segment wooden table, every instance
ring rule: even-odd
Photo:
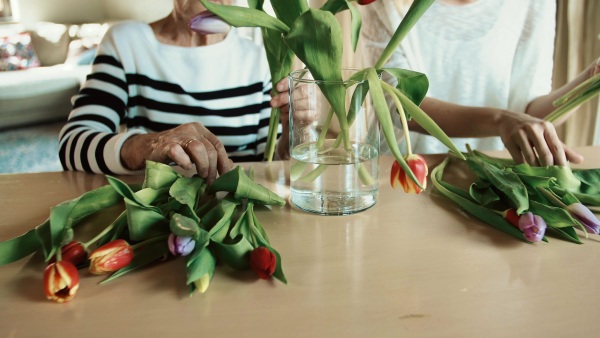
[[[81,271],[80,289],[74,301],[62,305],[45,300],[42,287],[43,260],[38,254],[0,268],[0,337],[361,337],[588,337],[600,335],[595,326],[600,305],[598,286],[600,279],[600,241],[596,235],[577,245],[550,237],[550,243],[525,244],[460,212],[454,204],[428,190],[420,195],[410,195],[391,189],[388,182],[391,158],[381,158],[380,199],[374,208],[349,216],[317,216],[300,211],[290,206],[257,213],[274,245],[283,257],[283,267],[290,284],[260,280],[250,271],[237,272],[219,266],[207,292],[188,297],[183,259],[172,260],[127,275],[107,284],[96,285],[104,278]],[[34,174],[0,175],[0,240],[13,238],[45,220],[51,206],[108,183],[103,176],[68,172]],[[285,197],[289,196],[285,162],[254,163],[256,180]],[[581,167],[600,167],[600,148],[579,148],[587,159]],[[104,216],[109,222],[117,215],[107,212]],[[129,182],[141,181],[142,177],[128,177]]]

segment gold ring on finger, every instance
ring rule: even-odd
[[[184,143],[183,148],[186,149],[187,149],[187,148],[193,141],[197,141],[197,139],[190,139]]]

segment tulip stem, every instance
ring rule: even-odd
[[[411,143],[407,121],[403,106],[394,91],[394,87],[382,80],[381,83],[383,88],[393,99],[398,110],[398,113],[400,117],[403,129],[405,136],[407,151],[407,156],[412,155],[412,149]]]
[[[558,198],[552,193],[547,190],[548,189],[543,188],[539,188],[540,191],[555,204],[560,207],[565,208],[568,206],[565,204]]]
[[[100,239],[114,228],[114,223],[112,223],[109,225],[99,233],[93,238],[87,242],[86,243],[82,243],[83,248],[87,251],[87,248],[94,243],[100,240]]]
[[[131,247],[134,252],[138,249],[151,244],[158,242],[162,240],[165,241],[167,240],[169,235],[164,234],[166,235],[161,235],[153,237],[147,240],[131,245]]]

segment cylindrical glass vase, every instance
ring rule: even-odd
[[[290,86],[290,151],[291,155],[290,168],[291,203],[300,209],[310,212],[325,215],[345,215],[355,213],[369,208],[376,203],[378,194],[378,184],[379,164],[378,160],[380,139],[379,128],[371,114],[375,114],[368,95],[366,81],[357,81],[351,78],[357,71],[349,69],[343,70],[343,81],[335,82],[315,81],[307,69],[293,71],[289,76]],[[330,101],[333,96],[339,99],[336,104],[339,109],[341,101],[344,109],[341,113],[332,108]],[[348,127],[344,130],[339,118],[344,118]]]

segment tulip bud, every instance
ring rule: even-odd
[[[359,0],[357,1],[359,5],[367,5],[377,0]]]
[[[566,207],[570,214],[580,221],[587,230],[588,231],[598,235],[600,226],[600,221],[587,207],[580,203],[574,203]]]
[[[67,244],[61,247],[61,261],[68,261],[74,264],[76,267],[84,263],[87,257],[87,253],[85,249],[81,243],[76,241],[72,241]],[[55,262],[55,257],[49,262]]]
[[[102,274],[112,272],[120,269],[128,265],[133,260],[133,250],[127,242],[121,239],[117,239],[102,246],[93,251],[89,256],[90,262],[89,271],[94,274]]]
[[[59,303],[68,302],[75,296],[79,286],[79,276],[76,267],[70,261],[61,261],[49,264],[45,269],[43,277],[44,288],[47,299],[52,300]]]
[[[503,215],[506,220],[511,224],[516,227],[519,228],[519,224],[520,216],[517,214],[515,209],[513,208],[512,208],[505,210]]]
[[[192,252],[195,247],[195,242],[192,237],[182,236],[177,236],[171,233],[168,238],[168,246],[171,253],[176,256],[186,256]]]
[[[414,193],[418,194],[424,190],[414,183],[404,171],[398,162],[394,161],[391,171],[390,180],[391,186],[395,189],[400,184],[406,193]],[[424,188],[426,188],[427,184],[428,167],[426,161],[421,155],[415,154],[410,154],[405,159],[409,167],[417,179]]]
[[[193,282],[198,292],[203,293],[208,289],[210,282],[210,277],[209,273],[205,273],[201,278]]]
[[[259,278],[264,279],[269,279],[275,271],[277,259],[275,255],[267,248],[262,246],[253,250],[250,254],[250,264],[253,271],[257,274]]]
[[[203,11],[197,15],[192,18],[189,23],[190,29],[200,34],[206,35],[209,34],[223,34],[229,32],[231,26],[220,18],[214,14],[209,11]]]
[[[523,233],[526,239],[531,242],[538,242],[543,239],[547,226],[543,218],[530,212],[526,212],[520,216],[519,221],[519,228]]]

